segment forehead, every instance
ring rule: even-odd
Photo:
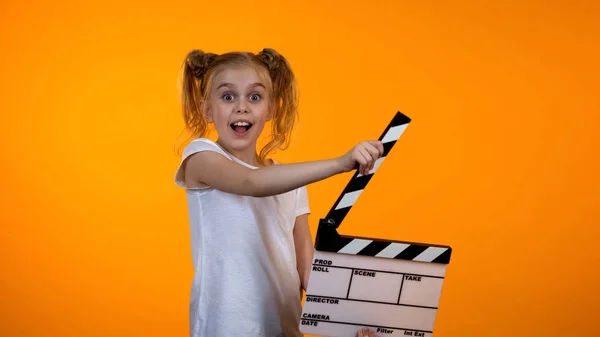
[[[270,83],[268,75],[265,71],[253,66],[237,66],[235,67],[228,67],[218,72],[215,76],[213,84],[213,88],[218,88],[221,84],[228,83],[238,88],[245,88],[256,83],[262,84],[265,88],[269,87]]]

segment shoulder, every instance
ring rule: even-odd
[[[217,144],[213,141],[207,138],[197,138],[190,142],[184,149],[179,165],[176,170],[175,175],[175,185],[182,187],[188,187],[186,184],[185,171],[191,159],[195,157],[193,156],[198,153],[207,151],[214,152],[218,153],[229,159],[231,159],[227,153]]]
[[[225,153],[218,144],[211,140],[207,138],[197,138],[189,143],[184,149],[182,157],[182,161],[193,154],[199,152],[206,150],[210,150],[218,152]]]

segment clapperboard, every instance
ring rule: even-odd
[[[368,175],[362,175],[357,170],[325,218],[320,219],[315,244],[315,252],[299,328],[304,334],[345,337],[356,336],[358,329],[369,327],[375,330],[379,336],[414,336],[431,337],[437,312],[447,265],[449,264],[452,249],[448,246],[339,235],[337,229],[371,179],[411,121],[406,115],[398,111],[379,139],[383,143],[384,152]]]

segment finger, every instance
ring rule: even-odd
[[[383,152],[383,142],[379,140],[370,140],[368,143],[374,146],[382,152]]]
[[[363,333],[363,330],[361,329],[360,328],[357,332],[357,337],[365,337]]]
[[[384,149],[383,145],[381,141],[377,141],[373,144],[372,144],[374,148],[375,148],[378,153],[378,157],[384,156],[383,155]]]
[[[358,170],[362,175],[362,173],[364,169],[368,164],[368,160],[360,150],[357,150],[356,154],[355,152],[355,160],[358,162],[359,166]]]
[[[381,154],[378,156],[382,156],[384,151],[383,143],[379,140],[376,140],[368,142],[375,147],[379,152]]]
[[[354,158],[357,162],[359,167],[358,170],[360,174],[361,172],[361,175],[363,171],[365,166],[368,165],[368,161],[363,152],[357,147],[354,154]]]
[[[379,149],[377,149],[377,147],[372,144],[368,144],[365,147],[373,157],[374,161],[379,158],[381,157],[382,152],[379,151]]]
[[[362,166],[367,165],[368,163],[368,157],[366,157],[364,152],[359,148],[358,147],[354,155],[355,160]]]
[[[369,171],[373,170],[376,160],[378,159],[380,154],[378,150],[373,146],[371,144],[367,144],[365,147],[365,150],[368,151],[371,157],[370,165],[369,167]]]
[[[365,147],[359,147],[358,149],[361,154],[363,155],[366,160],[365,167],[366,170],[370,170],[372,168],[374,160],[372,156],[369,152]]]
[[[369,337],[376,337],[375,331],[373,329],[369,329]]]

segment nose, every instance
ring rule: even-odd
[[[245,101],[241,100],[239,104],[237,105],[235,109],[236,113],[248,113],[249,111],[247,104]]]

